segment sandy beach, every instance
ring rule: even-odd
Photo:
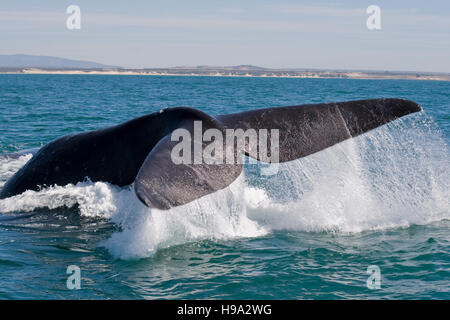
[[[13,70],[0,70],[1,74],[44,74],[67,75],[116,75],[161,76],[198,76],[221,77],[257,77],[280,78],[318,78],[341,79],[394,79],[419,80],[450,81],[450,74],[425,73],[376,71],[372,72],[354,71],[309,71],[260,69],[256,70],[235,69],[225,68],[221,69],[215,68],[207,68],[199,69],[194,67],[192,68],[169,68],[163,69],[159,68],[151,69],[60,69],[53,69],[28,68]]]

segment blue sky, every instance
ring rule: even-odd
[[[116,2],[100,0],[35,0],[2,0],[0,8],[0,54],[10,54],[19,53],[56,56],[93,61],[127,67],[161,67],[187,65],[229,65],[250,64],[269,67],[394,70],[450,72],[450,0],[408,1],[400,0],[379,1],[372,0],[346,1],[226,0],[177,1],[171,0],[134,0]],[[381,30],[371,31],[366,28],[366,8],[373,4],[381,6]],[[71,30],[66,29],[66,9],[71,3],[81,7],[81,30]]]

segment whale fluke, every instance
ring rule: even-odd
[[[233,182],[242,173],[242,165],[238,163],[203,162],[199,163],[175,163],[171,155],[178,141],[172,141],[172,133],[178,129],[195,136],[195,121],[202,122],[201,134],[211,129],[223,133],[231,129],[279,130],[279,158],[270,162],[285,162],[304,157],[332,146],[342,141],[359,135],[408,114],[420,111],[421,107],[414,102],[400,99],[375,99],[356,101],[261,109],[213,117],[193,108],[177,107],[140,117],[112,127],[63,137],[55,140],[40,149],[4,186],[0,194],[0,199],[16,195],[28,190],[37,190],[41,187],[79,182],[88,178],[92,181],[103,181],[122,186],[133,184],[137,196],[147,206],[162,209],[166,209],[188,203],[203,196],[224,188]],[[237,159],[241,152],[262,161],[267,161],[255,143],[248,142],[240,150],[238,145],[233,145],[232,153]],[[199,143],[202,150],[208,143],[202,141],[198,142],[194,139],[191,152],[195,153],[194,143]],[[224,150],[229,150],[229,146],[224,145]]]
[[[329,147],[344,140],[354,137],[401,117],[422,110],[417,103],[408,100],[392,99],[377,99],[330,103],[304,105],[253,110],[239,113],[218,116],[218,118],[226,127],[247,129],[252,128],[257,129],[264,128],[279,129],[280,153],[280,163],[304,157]],[[257,150],[252,149],[247,151],[250,156],[260,160]]]
[[[209,123],[202,132],[212,127],[216,127],[223,131],[227,129],[279,129],[279,163],[298,159],[332,146],[342,141],[356,136],[408,114],[422,110],[420,106],[412,101],[397,99],[376,99],[345,102],[261,109],[226,115],[216,116],[217,121],[206,115],[183,122],[183,127],[194,137],[193,122],[200,120],[204,123]],[[233,182],[241,174],[242,166],[238,164],[174,164],[171,160],[171,152],[177,142],[171,141],[170,135],[166,135],[150,153],[144,162],[135,181],[135,191],[137,195],[147,206],[162,209],[167,209],[188,203],[203,196],[224,188]],[[242,152],[254,158],[264,162],[260,156],[257,144],[253,144],[248,141]],[[234,150],[235,154],[240,150]]]

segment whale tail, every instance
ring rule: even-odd
[[[82,181],[87,177],[92,181],[103,181],[122,186],[134,183],[135,192],[138,198],[149,207],[165,209],[185,204],[208,194],[224,188],[233,182],[242,172],[242,153],[261,161],[273,163],[290,161],[307,156],[411,113],[420,111],[421,107],[412,101],[397,99],[375,99],[356,101],[261,109],[213,117],[193,108],[177,107],[140,117],[112,127],[61,137],[44,146],[17,172],[7,182],[1,190],[0,199],[16,195],[28,190],[38,190],[44,186],[61,185]],[[265,135],[270,144],[270,155],[260,142],[259,138]],[[258,131],[262,133],[253,140],[251,134]],[[230,131],[235,133],[227,140]],[[243,139],[237,138],[238,131]]]
[[[165,209],[185,204],[206,195],[226,187],[234,181],[242,172],[242,164],[238,161],[240,152],[264,162],[285,162],[304,157],[366,132],[408,114],[423,110],[416,102],[399,99],[374,99],[356,101],[261,109],[220,116],[213,118],[203,113],[198,113],[196,117],[184,121],[177,127],[188,137],[194,137],[183,151],[191,155],[185,162],[175,161],[173,152],[181,142],[172,140],[174,130],[161,139],[148,155],[137,174],[134,184],[136,194],[143,203],[150,207]],[[251,138],[247,135],[243,145],[239,145],[233,136],[231,145],[226,145],[227,136],[220,141],[215,140],[216,151],[221,150],[214,160],[219,161],[195,161],[196,148],[204,157],[207,146],[211,144],[209,139],[204,140],[205,134],[212,129],[226,136],[227,130],[240,130],[247,133],[259,130],[267,130],[268,140],[273,144],[272,135],[276,133],[278,140],[278,147],[270,150],[278,152],[277,157],[268,157],[266,152],[262,154],[260,140]],[[195,122],[202,122],[202,128],[196,133]],[[228,152],[233,156],[234,162],[223,156]]]

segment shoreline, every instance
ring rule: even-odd
[[[297,71],[263,70],[256,72],[252,70],[207,70],[177,69],[173,70],[167,69],[158,70],[154,69],[134,70],[103,70],[84,69],[62,70],[50,70],[34,68],[7,71],[9,70],[0,70],[0,74],[11,74],[70,75],[120,75],[143,76],[187,76],[210,77],[235,77],[258,78],[294,78],[317,79],[352,79],[375,80],[415,80],[438,81],[450,81],[450,74],[436,74],[412,73],[377,72],[347,71]]]

